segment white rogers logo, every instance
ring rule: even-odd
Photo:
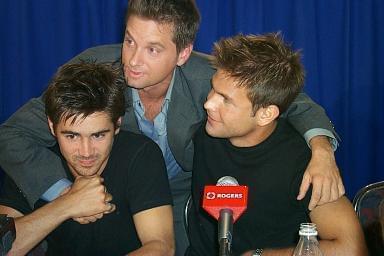
[[[215,196],[219,199],[239,199],[243,198],[243,194],[239,193],[221,193],[223,194],[218,194]]]
[[[241,199],[243,198],[243,194],[241,193],[220,193],[216,194],[215,192],[207,192],[206,197],[206,199],[212,200],[215,199]]]
[[[216,197],[216,196],[215,192],[207,192],[206,197],[207,199],[212,200],[210,199],[215,199]]]

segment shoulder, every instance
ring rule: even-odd
[[[183,65],[178,67],[176,70],[174,92],[172,97],[179,97],[184,94],[185,100],[193,102],[201,113],[201,115],[205,115],[202,106],[206,99],[208,93],[211,88],[211,79],[215,71],[212,67],[209,59],[209,55],[197,52],[193,52],[187,62]],[[180,102],[180,98],[176,99]]]
[[[210,136],[206,131],[205,127],[206,123],[206,120],[204,120],[201,125],[195,133],[193,139],[194,146],[195,152],[195,158],[201,158],[205,159],[212,158],[213,160],[221,157],[224,151],[228,152],[227,148],[229,144],[227,138],[219,138]]]
[[[197,144],[204,142],[202,141],[214,140],[215,138],[208,136],[208,135],[205,129],[206,124],[206,120],[203,120],[203,121],[200,126],[196,131],[194,134],[193,139],[194,143]]]
[[[290,124],[286,118],[279,118],[277,121],[277,125],[276,129],[273,134],[279,141],[283,145],[294,147],[301,148],[305,151],[309,151],[309,149],[305,141],[305,140],[295,128]]]
[[[181,67],[182,72],[186,75],[187,80],[193,80],[206,79],[210,80],[212,76],[215,71],[211,64],[211,56],[200,52],[193,51],[190,57],[187,62],[183,65]]]
[[[304,139],[293,127],[286,119],[280,118],[278,121],[276,129],[274,131],[266,141],[262,143],[261,151],[265,152],[266,159],[274,165],[278,169],[285,175],[293,176],[297,175],[302,176],[311,157],[311,152]]]
[[[150,150],[150,151],[161,154],[161,150],[160,149],[156,143],[146,136],[141,134],[137,134],[129,131],[121,130],[117,136],[116,135],[115,141],[113,147],[114,151],[120,152],[118,153],[121,154],[127,154],[134,155],[139,153],[142,152]]]
[[[97,62],[115,62],[120,61],[121,55],[121,44],[109,44],[107,45],[102,45],[94,47],[89,48],[85,50],[73,58],[69,61],[70,63],[74,62],[78,62],[80,60],[93,60]]]
[[[155,144],[151,139],[146,136],[142,134],[138,134],[130,131],[124,130],[120,130],[120,131],[116,137],[118,144],[121,144],[121,142],[128,142],[131,144],[149,144]],[[125,143],[124,146],[126,145]]]
[[[118,135],[116,135],[108,163],[109,175],[113,175],[113,173],[121,173],[122,170],[127,175],[135,180],[142,176],[150,175],[154,172],[164,172],[166,176],[164,159],[161,150],[157,144],[149,138],[143,135],[134,133],[127,131],[120,131]]]

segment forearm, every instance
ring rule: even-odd
[[[309,130],[317,128],[324,129],[329,131],[337,137],[336,133],[332,124],[326,113],[322,107],[314,102],[313,100],[304,93],[300,93],[291,104],[287,110],[283,114],[282,112],[282,117],[288,118],[288,120],[302,136]]]
[[[322,137],[327,138],[334,152],[335,151],[336,151],[339,145],[339,142],[340,138],[335,134],[328,130],[327,130],[320,128],[315,128],[305,132],[305,134],[303,135],[309,147],[311,148],[310,142],[312,139],[313,138],[318,137]]]
[[[367,256],[366,247],[357,245],[351,247],[345,246],[342,242],[335,239],[335,240],[319,240],[319,246],[323,256],[338,255],[361,256]],[[291,247],[292,248],[270,249],[264,249],[261,256],[292,256],[295,248]],[[243,256],[252,256],[252,250],[241,255]]]
[[[168,243],[165,241],[158,240],[154,241],[151,241],[143,245],[142,247],[135,251],[128,254],[130,256],[143,256],[147,255],[156,256],[170,256],[174,255],[174,248],[173,243]]]
[[[340,242],[336,240],[330,241],[326,240],[319,241],[319,246],[323,256],[339,255],[360,256],[367,256],[366,248],[363,246],[347,247]],[[291,248],[271,249],[264,249],[262,255],[263,256],[292,256],[295,248]],[[252,256],[253,251],[249,251],[241,255],[244,256]]]
[[[328,240],[322,240],[319,242],[320,246],[320,249],[323,254],[323,256],[334,255],[339,255],[358,256],[367,256],[368,254],[365,247],[363,246],[359,246],[359,244],[355,244],[351,246],[349,246],[345,244],[344,245],[342,241],[339,241],[335,239],[336,240],[332,240],[326,241]]]
[[[312,184],[312,193],[311,200],[308,206],[308,209],[312,210],[315,206],[334,201],[341,197],[345,192],[340,173],[335,160],[334,151],[328,138],[324,136],[316,136],[311,139],[309,143],[312,150],[312,156],[304,174],[297,199],[299,200],[303,199],[309,188],[310,184]]]
[[[102,183],[103,179],[99,176],[81,177],[77,178],[71,188],[68,192],[42,207],[36,210],[30,214],[22,217],[16,218],[16,241],[14,242],[12,250],[14,255],[23,255],[30,250],[56,228],[64,221],[69,219],[100,214],[109,213],[114,210],[114,206],[109,203],[112,199],[112,196],[106,192],[104,185]],[[98,219],[97,217],[94,221]]]
[[[175,247],[173,227],[173,218],[172,209],[170,205],[163,205],[136,213],[133,217],[136,229],[141,242],[142,242],[142,247],[135,251],[128,255],[174,255]]]
[[[367,255],[367,251],[365,243],[364,234],[359,221],[352,205],[347,198],[344,196],[337,200],[317,207],[312,211],[310,213],[311,222],[315,223],[317,227],[319,239],[320,249],[323,253],[323,255],[340,255],[363,256]]]
[[[292,256],[293,252],[294,252],[294,248],[282,248],[280,249],[263,249],[262,256]],[[252,256],[253,249],[244,253],[240,256]]]
[[[66,211],[67,206],[56,200],[52,202],[25,216],[15,218],[16,238],[8,255],[25,255],[33,248],[39,243],[51,232],[56,228],[69,217]]]
[[[330,160],[335,161],[334,152],[334,151],[330,142],[329,141],[328,137],[324,136],[316,136],[311,139],[309,143],[312,151],[312,156],[316,155],[329,158]]]

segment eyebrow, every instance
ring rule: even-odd
[[[164,45],[158,42],[149,42],[149,46],[156,46],[162,49],[166,48],[164,46]]]
[[[125,29],[124,35],[127,35],[131,37],[133,36],[131,35],[128,29]]]
[[[232,101],[232,98],[228,95],[218,91],[215,89],[212,81],[214,80],[211,78],[211,87],[214,91],[216,93],[228,100]]]
[[[91,135],[95,135],[98,134],[111,132],[111,130],[109,129],[105,129],[91,134]]]
[[[79,135],[79,133],[67,130],[64,130],[59,133],[64,134],[68,134]]]
[[[80,133],[68,130],[64,130],[59,133],[63,134],[79,135],[80,135]],[[98,131],[96,132],[90,134],[93,135],[104,133],[107,133],[111,131],[110,129],[105,129],[103,130]]]
[[[232,101],[232,99],[229,95],[225,94],[224,94],[220,92],[215,91],[216,93],[220,95],[227,100]]]
[[[161,43],[159,42],[154,41],[156,42],[148,42],[149,46],[157,46],[163,49],[166,47]],[[131,34],[130,33],[128,29],[126,29],[125,32],[125,36],[129,36],[131,39],[135,41],[135,40]]]

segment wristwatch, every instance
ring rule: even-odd
[[[252,252],[252,256],[262,256],[263,249],[257,249]]]

